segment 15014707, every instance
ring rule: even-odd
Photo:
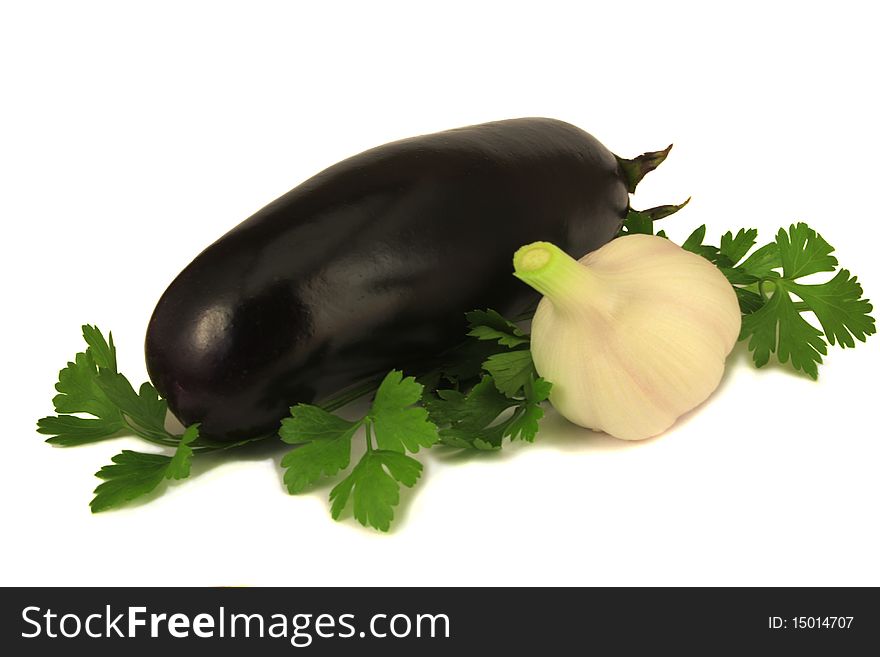
[[[786,618],[778,616],[770,616],[768,619],[768,629],[850,629],[854,620],[854,616],[794,616]]]

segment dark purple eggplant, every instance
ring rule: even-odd
[[[489,306],[504,314],[518,314],[537,299],[534,292],[511,275],[512,255],[519,246],[538,240],[551,241],[578,258],[615,237],[629,208],[629,195],[642,175],[657,166],[669,150],[629,160],[617,158],[591,135],[570,124],[548,118],[525,118],[483,124],[402,140],[366,151],[326,169],[260,210],[204,250],[179,274],[159,300],[145,336],[148,374],[176,417],[186,425],[200,421],[202,435],[218,440],[239,440],[275,431],[292,404],[316,402],[362,379],[397,367],[407,371],[463,338],[465,311]]]

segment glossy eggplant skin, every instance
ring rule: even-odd
[[[628,209],[628,191],[615,156],[589,134],[570,124],[548,118],[525,118],[488,123],[398,141],[366,151],[326,169],[260,210],[204,250],[180,273],[160,299],[149,324],[146,339],[146,361],[151,380],[182,424],[201,423],[201,434],[217,440],[237,440],[273,432],[294,403],[312,403],[363,379],[397,367],[405,370],[463,339],[465,311],[489,306],[504,314],[519,313],[536,300],[535,292],[512,276],[512,255],[519,246],[537,240],[552,241],[577,258],[614,238]]]

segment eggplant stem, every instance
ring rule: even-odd
[[[643,210],[631,210],[632,212],[636,212],[647,216],[654,222],[667,217],[677,212],[686,206],[687,206],[691,199],[689,196],[685,201],[680,204],[667,204]]]
[[[672,148],[672,143],[666,149],[654,152],[647,152],[632,159],[626,159],[616,156],[622,177],[627,187],[628,193],[634,193],[639,182],[650,172],[657,168],[666,158]]]

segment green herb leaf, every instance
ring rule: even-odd
[[[180,441],[165,473],[165,478],[179,480],[189,477],[191,468],[191,461],[193,454],[192,443],[199,437],[199,424],[193,424],[185,429],[184,433],[180,436]]]
[[[59,394],[52,399],[56,412],[61,413],[86,413],[103,419],[119,418],[120,414],[118,409],[101,389],[97,382],[98,368],[91,353],[88,349],[85,353],[77,353],[74,361],[68,363],[67,367],[59,372],[59,380],[55,387]]]
[[[740,229],[735,236],[729,231],[722,236],[719,252],[729,260],[730,266],[734,266],[742,260],[742,259],[755,244],[758,232],[757,229]]]
[[[486,360],[483,367],[492,377],[497,389],[507,397],[514,397],[527,383],[534,372],[534,366],[530,350],[518,350],[492,355]]]
[[[829,255],[834,249],[817,233],[804,223],[799,223],[790,227],[787,233],[783,228],[778,231],[776,239],[783,270],[783,277],[792,280],[814,273],[834,271],[838,263],[836,257]]]
[[[95,488],[95,496],[90,504],[91,510],[95,513],[117,507],[153,491],[165,479],[181,479],[189,476],[191,459],[193,452],[190,445],[198,436],[198,425],[191,425],[182,435],[175,454],[171,457],[158,454],[150,454],[127,450],[123,451],[112,458],[112,464],[103,467],[94,475],[105,481]]]
[[[135,392],[127,378],[120,373],[115,373],[108,371],[101,371],[98,375],[96,381],[101,390],[106,396],[124,415],[128,417],[143,429],[158,434],[165,433],[164,425],[167,412],[167,404],[164,400],[160,399],[156,390],[150,383],[142,383],[139,392]]]
[[[717,247],[702,244],[707,230],[705,224],[695,229],[682,244],[682,248],[686,250],[702,256],[714,263],[717,262],[720,251]]]
[[[787,363],[790,357],[793,368],[806,372],[811,378],[817,378],[817,365],[822,362],[821,356],[826,354],[826,346],[820,332],[802,318],[785,290],[779,290],[759,309],[743,318],[741,338],[749,338],[748,349],[753,352],[753,358],[757,367],[762,367],[768,362],[770,353],[775,352],[780,362]]]
[[[740,266],[743,271],[757,279],[760,279],[778,275],[774,270],[782,266],[779,250],[777,243],[774,241],[754,251]]]
[[[790,361],[793,368],[815,379],[818,375],[818,367],[827,351],[827,343],[853,348],[856,339],[863,341],[876,330],[874,319],[868,314],[872,309],[870,302],[862,297],[862,288],[848,270],[841,270],[830,280],[821,284],[804,284],[796,282],[798,278],[817,273],[834,271],[838,261],[832,254],[833,248],[820,235],[802,222],[778,231],[775,242],[758,250],[742,264],[742,268],[760,279],[759,290],[771,296],[765,301],[756,291],[736,289],[744,314],[740,339],[747,339],[756,366],[761,367],[769,361],[770,354],[775,353],[782,364]],[[800,313],[814,312],[825,334],[808,322]],[[792,293],[802,301],[796,302],[791,298]]]
[[[423,388],[413,377],[403,378],[402,372],[393,369],[380,384],[368,416],[375,430],[376,440],[380,450],[417,452],[422,447],[431,447],[438,439],[436,426],[429,420],[428,413],[424,408],[412,406],[421,400]]]
[[[338,519],[351,497],[354,517],[364,526],[370,526],[382,531],[388,531],[394,516],[393,510],[399,503],[399,484],[411,487],[417,482],[422,470],[421,464],[407,455],[395,451],[373,450],[367,452],[347,477],[334,487],[330,494],[332,518]]]
[[[525,398],[510,421],[503,434],[513,440],[521,439],[529,442],[533,442],[538,432],[540,419],[545,415],[541,403],[549,398],[552,384],[544,379],[532,376],[525,387]]]
[[[653,235],[653,219],[649,214],[631,209],[627,214],[622,227],[623,234],[642,234]]]
[[[530,373],[520,397],[509,397],[499,390],[492,376],[487,376],[466,395],[454,390],[437,390],[437,398],[426,402],[432,419],[443,427],[440,431],[440,442],[451,447],[499,450],[505,437],[512,440],[521,439],[531,442],[537,433],[539,420],[544,416],[540,404],[549,397],[550,384]],[[503,417],[512,408],[512,413]]]
[[[172,457],[158,454],[148,454],[129,450],[125,450],[111,458],[113,464],[102,467],[95,476],[104,480],[95,490],[95,496],[90,505],[92,512],[95,513],[123,505],[127,502],[151,492],[162,482]]]
[[[85,444],[113,437],[124,428],[123,418],[119,410],[104,392],[98,382],[99,373],[112,373],[116,366],[116,355],[111,336],[109,344],[96,326],[84,325],[82,334],[89,346],[86,351],[76,354],[75,359],[59,372],[59,378],[55,387],[59,394],[53,398],[53,405],[59,415],[42,418],[37,423],[39,433],[50,436],[47,442],[61,446],[72,446]],[[91,418],[79,417],[73,414],[88,414]]]
[[[82,325],[83,336],[98,367],[113,372],[117,371],[116,351],[113,341],[112,332],[109,333],[109,341],[105,339],[103,335],[97,326],[89,325]]]
[[[465,314],[471,328],[467,335],[483,340],[497,341],[501,345],[512,348],[529,343],[529,339],[516,325],[492,309],[473,311]]]
[[[802,299],[819,320],[828,341],[831,345],[838,344],[842,347],[855,347],[854,338],[864,343],[866,336],[875,333],[874,319],[868,314],[872,309],[870,302],[862,297],[863,291],[856,278],[847,269],[842,269],[829,281],[820,285],[811,285],[789,282],[785,284],[785,288]]]
[[[39,433],[52,436],[45,441],[50,444],[66,447],[76,446],[95,442],[113,437],[125,427],[121,419],[85,418],[72,415],[60,415],[41,418],[37,423]]]
[[[349,466],[352,437],[362,423],[348,421],[314,406],[301,404],[291,408],[291,417],[283,420],[279,434],[283,441],[292,444],[306,443],[288,453],[282,458],[281,467],[286,468],[284,482],[291,494],[300,493],[321,478],[332,476]]]
[[[734,287],[739,303],[741,311],[744,315],[750,314],[761,308],[764,304],[763,298],[757,293],[742,287]]]
[[[422,400],[423,386],[412,377],[404,378],[402,372],[392,369],[379,384],[369,413],[356,422],[348,421],[314,406],[298,405],[291,409],[291,417],[283,420],[280,435],[289,444],[307,443],[285,455],[281,465],[286,468],[285,481],[290,493],[299,493],[321,477],[332,476],[349,466],[352,436],[362,424],[366,427],[367,452],[349,474],[333,488],[330,495],[332,517],[338,519],[348,500],[352,497],[355,518],[364,525],[387,531],[393,518],[393,508],[399,501],[399,485],[414,486],[423,466],[403,452],[417,452],[420,448],[433,446],[438,440],[437,427],[430,420],[426,409],[415,406]],[[374,432],[378,449],[373,449],[371,436]]]
[[[450,444],[448,440],[463,441],[469,445],[478,437],[500,447],[503,428],[498,428],[496,432],[487,430],[502,412],[518,404],[517,400],[511,399],[499,391],[491,376],[487,375],[466,394],[451,390],[437,390],[437,397],[426,402],[432,420],[438,425],[450,425],[439,432],[441,442]]]

